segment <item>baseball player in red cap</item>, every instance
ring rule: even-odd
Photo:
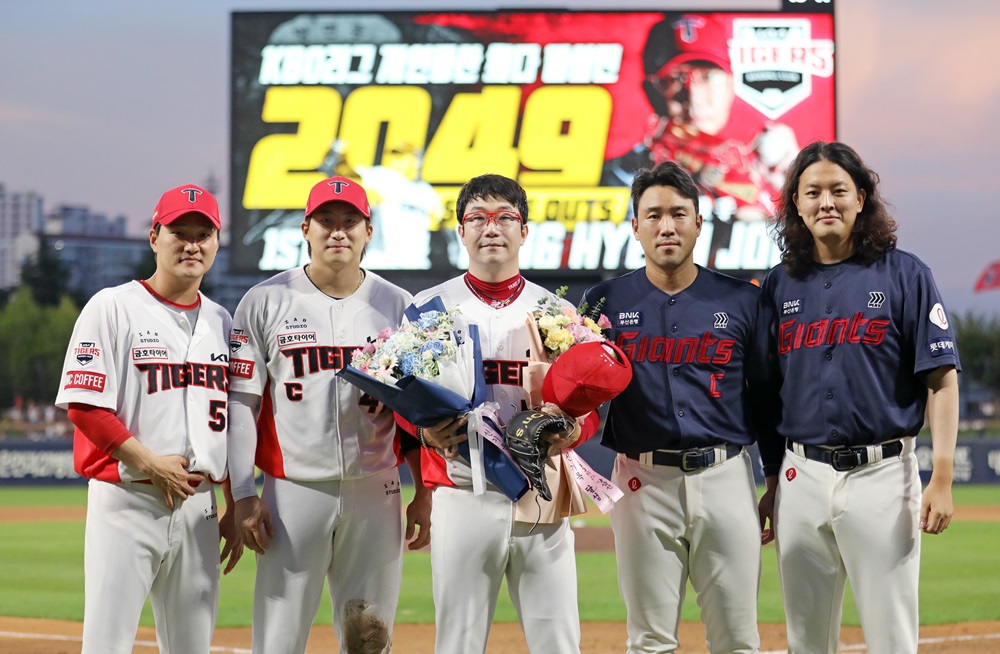
[[[391,411],[334,374],[350,363],[352,353],[387,327],[396,328],[412,298],[409,293],[359,266],[372,235],[371,212],[366,192],[356,180],[336,176],[317,183],[310,192],[301,229],[309,248],[310,263],[279,274],[249,290],[237,309],[230,340],[232,399],[229,453],[237,520],[245,544],[258,553],[253,619],[253,652],[260,654],[303,653],[326,579],[329,583],[337,640],[345,644],[345,613],[349,607],[365,606],[384,627],[380,636],[387,648],[398,597],[402,562],[403,526],[398,467],[405,454]],[[406,537],[420,530],[410,547],[416,549],[428,543],[429,491],[420,485],[419,452],[413,439],[407,439],[414,447],[406,454],[419,489],[407,512]],[[254,464],[265,472],[262,496],[258,497],[254,477]]]
[[[221,558],[229,557],[228,572],[243,553],[230,509],[219,523],[212,483],[226,479],[227,357],[231,319],[227,311],[200,293],[198,287],[217,255],[221,222],[216,198],[196,185],[183,185],[163,193],[153,215],[149,238],[157,266],[151,278],[99,291],[84,308],[76,324],[64,364],[63,383],[55,401],[75,424],[74,459],[76,472],[89,479],[85,545],[85,601],[82,651],[86,654],[131,653],[145,598],[151,597],[160,651],[181,654],[209,652],[218,604],[220,526],[226,545]]]
[[[774,212],[771,197],[777,193],[768,176],[768,170],[752,147],[727,136],[735,94],[728,47],[729,27],[710,14],[671,14],[651,28],[643,53],[643,64],[646,77],[643,86],[654,112],[650,117],[644,139],[629,153],[606,163],[604,183],[630,184],[636,170],[666,161],[676,161],[691,174],[700,190],[717,201],[724,197],[717,212],[727,222],[733,215],[742,220],[762,220]],[[758,140],[774,149],[777,134],[785,135],[789,130],[764,133]]]
[[[466,438],[464,417],[419,430],[428,448],[421,452],[425,484],[435,489],[432,516],[432,562],[437,654],[482,654],[485,650],[500,587],[505,577],[530,651],[548,654],[579,654],[580,642],[574,539],[567,517],[559,516],[536,525],[538,495],[532,490],[515,504],[490,484],[482,495],[474,495],[470,462],[451,449]],[[419,307],[437,296],[448,308],[457,306],[465,318],[478,325],[488,400],[497,403],[503,423],[528,406],[529,397],[521,382],[531,343],[525,320],[542,298],[566,304],[545,289],[524,279],[519,272],[518,253],[528,233],[526,193],[515,180],[492,174],[475,177],[460,190],[455,208],[460,219],[459,235],[471,259],[467,273],[418,294],[413,303]],[[547,402],[541,410],[569,418],[573,429],[553,435],[550,452],[584,441],[596,431],[596,418],[574,419]]]
[[[758,652],[757,595],[760,572],[760,540],[755,487],[746,447],[755,441],[750,381],[764,374],[755,354],[758,287],[696,265],[692,255],[703,221],[697,210],[698,191],[690,175],[673,161],[639,171],[632,184],[633,232],[645,251],[646,267],[588,289],[583,300],[592,306],[602,299],[615,341],[632,362],[632,382],[610,404],[602,442],[617,452],[612,481],[626,493],[611,512],[621,593],[627,608],[628,654],[657,654],[675,651],[686,585],[689,580],[696,591],[711,653]]]

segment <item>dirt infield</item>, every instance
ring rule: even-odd
[[[76,654],[80,649],[81,624],[73,622],[7,618],[0,617],[0,654]],[[921,629],[920,654],[984,654],[1000,651],[1000,622],[974,622],[954,625],[929,626]],[[582,654],[606,654],[624,652],[625,630],[623,623],[588,623],[582,625]],[[433,651],[433,625],[398,625],[395,630],[393,653],[398,654],[428,654]],[[527,650],[518,625],[504,623],[493,626],[487,654],[524,654]],[[242,654],[250,652],[250,628],[217,629],[212,650],[219,653]],[[697,654],[706,652],[703,629],[699,623],[682,623],[680,653]],[[765,624],[761,626],[762,653],[785,652],[784,625]],[[314,627],[307,652],[335,652],[337,646],[331,627]],[[860,628],[846,627],[841,631],[841,652],[865,652]],[[137,654],[152,654],[158,651],[155,645],[155,634],[152,628],[141,628],[133,652]]]

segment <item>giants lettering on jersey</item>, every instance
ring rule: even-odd
[[[499,385],[522,386],[522,372],[527,362],[523,361],[509,360],[484,360],[483,367],[485,381],[487,385]]]
[[[189,362],[184,363],[138,363],[134,365],[141,372],[146,374],[148,395],[162,391],[190,386],[194,386],[214,389],[223,392],[228,392],[228,366]]]
[[[340,370],[349,364],[354,351],[361,348],[358,346],[315,346],[309,347],[294,348],[282,350],[281,354],[292,360],[294,378],[300,378],[306,375],[328,370]]]
[[[735,339],[714,338],[711,332],[706,331],[699,337],[654,337],[644,336],[637,339],[639,332],[622,332],[618,337],[616,343],[626,354],[631,362],[693,363],[725,365],[731,361],[733,347],[736,343]]]
[[[65,389],[71,389],[76,388],[103,392],[105,387],[106,379],[106,374],[79,371],[68,371]]]
[[[779,354],[785,355],[795,349],[847,343],[873,345],[880,345],[884,340],[886,327],[890,325],[890,320],[865,319],[863,313],[857,311],[852,318],[825,319],[807,323],[793,319],[782,322],[779,327],[778,344]]]

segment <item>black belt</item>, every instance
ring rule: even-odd
[[[681,451],[674,451],[656,450],[652,452],[652,463],[655,465],[676,467],[685,472],[691,472],[701,470],[717,464],[715,447],[722,447],[721,446],[712,446],[701,448],[693,448]],[[733,444],[725,444],[727,460],[739,455],[745,447]],[[626,453],[627,458],[641,461],[640,455],[636,454]]]
[[[838,471],[849,471],[870,463],[867,447],[877,447],[881,449],[883,459],[897,456],[903,451],[903,444],[900,439],[879,445],[835,448],[835,449],[800,444],[803,450],[803,455],[808,459],[828,464]],[[787,449],[794,450],[794,444],[788,440]]]

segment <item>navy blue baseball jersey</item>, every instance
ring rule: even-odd
[[[791,278],[780,265],[771,270],[762,286],[760,335],[765,339],[774,379],[780,386],[781,407],[776,427],[777,437],[808,445],[851,446],[874,444],[917,434],[923,424],[927,399],[926,373],[943,365],[961,368],[955,342],[938,290],[928,267],[911,254],[894,249],[869,266],[853,258],[836,264],[818,265],[802,279]],[[766,472],[780,465],[783,443],[762,437],[761,450]]]
[[[660,449],[683,449],[728,443],[750,445],[756,438],[751,424],[746,379],[757,376],[762,366],[753,361],[759,289],[751,284],[700,267],[694,283],[672,296],[652,285],[643,268],[597,285],[585,292],[584,299],[591,308],[603,297],[602,311],[612,323],[611,339],[624,351],[633,365],[633,378],[626,390],[610,402],[602,444],[620,452],[635,454]]]

